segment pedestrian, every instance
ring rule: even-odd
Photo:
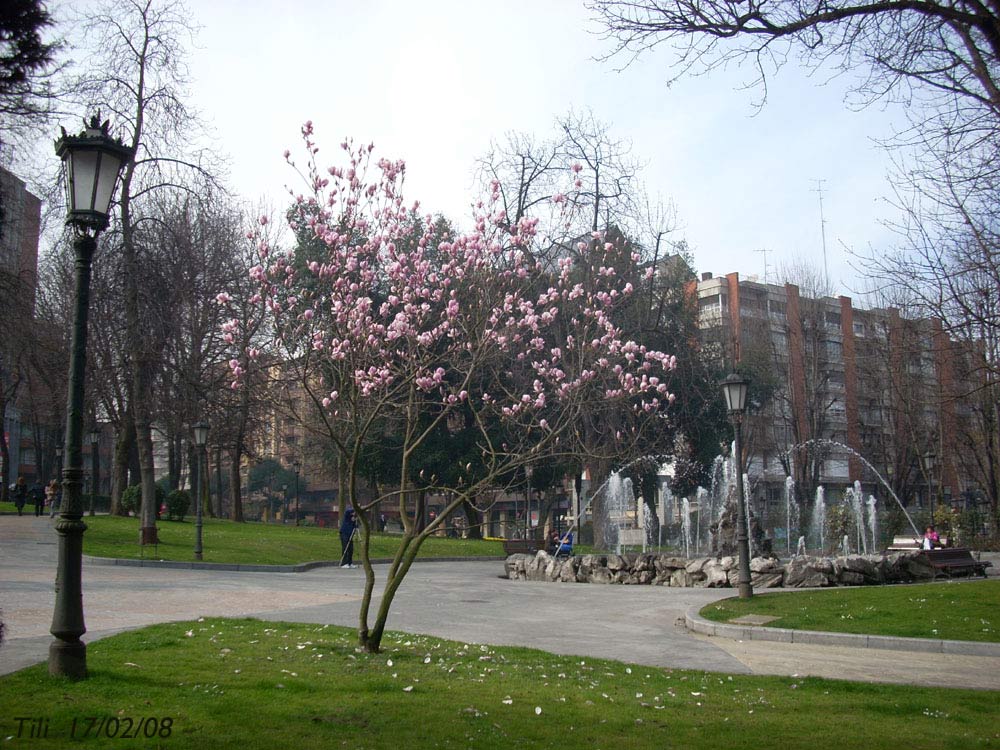
[[[19,516],[23,515],[23,508],[27,501],[28,495],[27,485],[23,476],[19,476],[13,490],[13,498],[16,509]]]
[[[37,518],[42,515],[45,501],[45,491],[37,481],[32,484],[28,494],[34,506],[34,514]]]
[[[353,562],[354,536],[357,528],[355,518],[355,513],[353,508],[347,508],[339,529],[342,551],[341,568],[356,568]]]
[[[46,487],[45,490],[46,501],[49,506],[50,513],[50,517],[54,517],[61,501],[61,495],[60,486],[58,480],[52,479]]]

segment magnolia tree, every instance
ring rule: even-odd
[[[498,208],[499,190],[477,206],[473,231],[443,235],[440,224],[403,199],[404,162],[374,158],[373,147],[342,143],[343,163],[320,171],[311,122],[302,129],[308,160],[301,172],[310,187],[289,212],[291,228],[311,240],[285,252],[259,241],[260,264],[250,274],[260,287],[255,301],[270,313],[284,359],[313,406],[315,419],[346,473],[344,487],[358,518],[365,585],[359,620],[359,642],[368,651],[378,651],[392,600],[421,546],[450,513],[471,501],[484,511],[500,489],[530,465],[552,462],[608,460],[632,451],[645,423],[662,415],[674,398],[668,387],[675,358],[622,339],[611,312],[632,293],[632,285],[620,278],[606,259],[615,249],[597,233],[578,241],[562,259],[538,251],[552,246],[554,238],[537,236],[537,219],[524,219],[512,227]],[[371,605],[375,582],[368,543],[380,503],[396,504],[404,529],[375,613]],[[371,501],[361,499],[363,458],[389,435],[399,447],[398,479]],[[420,469],[421,450],[444,435],[455,439],[443,454],[456,457],[450,471],[432,472]],[[424,525],[419,501],[430,492],[447,498],[443,512]],[[258,355],[252,348],[233,358],[234,389],[245,387],[246,362]],[[573,209],[573,187],[551,199],[567,216]],[[231,333],[244,325],[235,318],[226,324]],[[585,431],[610,430],[600,441]],[[610,455],[589,456],[597,445]]]

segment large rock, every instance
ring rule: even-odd
[[[910,575],[911,579],[916,581],[929,580],[933,580],[936,576],[936,572],[927,558],[919,554],[913,554],[907,557],[905,564],[905,570]]]
[[[704,586],[711,588],[725,587],[729,585],[727,571],[719,561],[710,561],[702,570],[705,576]]]
[[[684,569],[677,569],[671,574],[669,585],[673,587],[689,587],[693,585],[693,576]]]
[[[684,567],[687,572],[691,574],[699,574],[707,564],[713,561],[713,558],[709,557],[700,557],[688,561]]]
[[[688,562],[685,558],[665,555],[657,555],[654,560],[654,566],[658,575],[665,575],[669,576],[675,570],[685,568]]]
[[[526,579],[530,581],[542,581],[549,580],[546,575],[546,570],[548,565],[553,559],[551,555],[544,551],[538,551],[534,557],[527,560],[525,567]]]
[[[615,572],[629,569],[629,562],[623,555],[608,555],[607,558],[606,566],[608,570]]]
[[[816,587],[826,586],[830,584],[830,578],[833,574],[833,566],[831,560],[803,556],[794,558],[785,565],[783,581],[783,586],[791,588]]]
[[[579,563],[579,558],[574,556],[565,561],[560,572],[558,580],[561,582],[576,582],[578,573]]]
[[[783,572],[772,572],[770,573],[755,573],[751,575],[751,582],[754,589],[759,589],[780,588],[783,583]]]
[[[771,573],[783,571],[784,565],[779,559],[770,557],[756,557],[750,560],[750,567],[751,573]]]
[[[521,580],[525,579],[525,568],[526,562],[529,556],[522,553],[518,553],[510,556],[505,560],[504,567],[508,578],[512,580]]]

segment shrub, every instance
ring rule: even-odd
[[[192,500],[190,495],[186,490],[178,489],[170,492],[166,497],[166,511],[168,519],[182,521],[191,507]]]
[[[122,492],[121,505],[122,509],[131,514],[138,514],[141,501],[141,485],[131,485]],[[164,502],[164,492],[160,486],[156,484],[156,499],[157,517],[159,517],[160,509]]]

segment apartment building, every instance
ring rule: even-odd
[[[755,498],[764,509],[782,501],[787,476],[792,476],[803,495],[821,485],[833,501],[858,480],[869,491],[884,495],[880,475],[907,505],[969,504],[981,495],[970,452],[975,447],[976,352],[948,338],[939,320],[906,318],[896,309],[861,309],[848,296],[808,296],[795,284],[768,284],[731,273],[721,277],[705,273],[696,284],[703,345],[726,367],[736,366],[751,375],[754,412],[746,422],[747,465]]]

